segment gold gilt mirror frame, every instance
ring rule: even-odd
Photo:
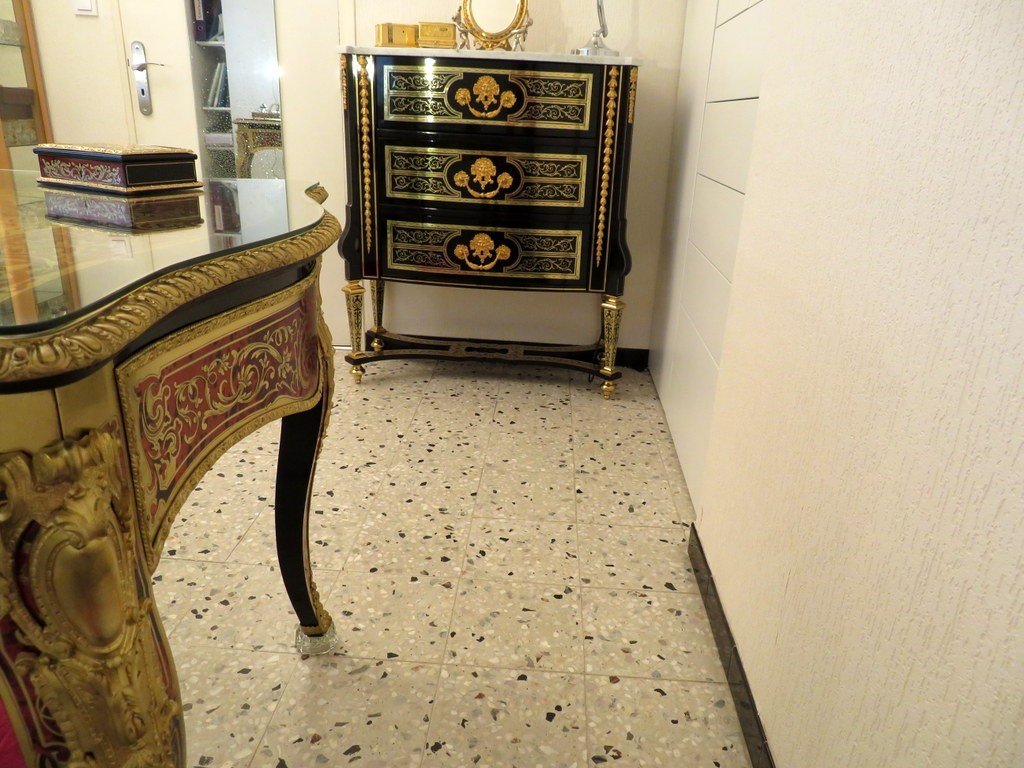
[[[481,27],[473,10],[474,0],[461,0],[461,6],[455,20],[462,39],[460,47],[469,47],[470,36],[477,42],[475,47],[486,50],[502,49],[506,50],[521,49],[531,22],[528,9],[528,0],[519,0],[513,17],[508,25],[500,31],[489,31]],[[493,2],[493,0],[476,0],[480,2]]]

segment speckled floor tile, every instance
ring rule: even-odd
[[[685,519],[676,506],[667,482],[662,476],[638,471],[629,472],[620,471],[612,473],[583,474],[577,473],[576,482],[577,520],[582,523],[598,523],[665,527],[688,524],[692,519]]]
[[[476,768],[585,768],[586,759],[583,676],[530,671],[526,672],[465,667],[446,667],[443,671],[427,740],[423,767],[472,766]]]
[[[351,403],[358,403],[366,399],[376,402],[382,398],[406,398],[419,391],[433,377],[436,365],[435,361],[423,360],[398,360],[376,365],[365,365],[361,382],[357,385],[351,373],[351,366],[343,360],[344,351],[337,349],[335,359],[335,399]]]
[[[154,592],[186,686],[192,765],[247,765],[264,725],[269,725],[250,765],[266,768],[345,765],[417,768],[421,765],[545,768],[602,764],[746,768],[742,744],[725,680],[684,549],[693,507],[650,376],[627,370],[613,401],[602,400],[598,383],[562,369],[404,360],[369,367],[358,387],[338,354],[335,405],[318,467],[311,508],[311,551],[322,599],[336,621],[341,646],[332,657],[302,658],[293,652],[295,619],[277,571],[273,527],[273,494],[280,424],[267,425],[229,450],[185,505],[155,578]]]
[[[478,518],[474,519],[466,557],[465,572],[469,577],[547,583],[573,583],[579,581],[578,550],[575,526],[567,523],[525,522]]]
[[[571,454],[537,466],[532,459],[521,461],[510,460],[489,463],[483,471],[474,512],[475,516],[520,520],[559,521],[576,522],[576,506]]]
[[[415,427],[431,426],[453,429],[469,429],[477,427],[485,427],[491,424],[496,404],[496,396],[491,383],[483,380],[457,380],[439,379],[435,377],[428,385],[419,401],[415,416],[410,426]]]
[[[530,393],[509,392],[498,401],[493,416],[493,423],[502,430],[524,429],[569,430],[572,426],[570,399],[567,389],[545,392],[541,397],[532,398]]]
[[[524,669],[545,669],[569,672],[582,672],[583,653],[578,592],[573,586],[542,585],[463,579],[460,586],[448,644],[446,662],[464,665],[489,666]]]
[[[595,674],[641,676],[707,682],[722,682],[726,681],[700,595],[645,591],[584,588],[582,594],[586,672]]]
[[[438,665],[363,660],[334,655],[304,659],[296,668],[251,765],[257,768],[357,765],[363,768],[417,768],[422,760],[427,728],[438,677]]]
[[[193,563],[197,568],[184,583],[186,589],[179,603],[186,613],[175,631],[175,640],[179,642],[193,642],[199,645],[279,652],[294,651],[294,637],[297,620],[287,596],[279,571],[276,567],[212,563]],[[326,602],[338,573],[330,571],[316,571],[314,575],[322,599]]]
[[[605,764],[675,768],[749,768],[743,738],[728,687],[721,684],[704,684],[674,681],[587,676],[588,732],[591,766]]]
[[[348,521],[348,517],[322,514],[312,514],[309,520],[309,552],[314,568],[336,571],[341,570],[357,537],[360,525]],[[228,562],[233,563],[257,565],[277,565],[275,518],[274,510],[265,510],[255,521],[228,557]]]
[[[579,528],[580,563],[582,584],[590,586],[685,592],[698,592],[687,551],[689,529],[686,525],[667,529],[581,524]]]
[[[366,504],[371,513],[378,513],[431,508],[451,514],[467,514],[472,511],[477,497],[482,471],[482,464],[447,468],[401,465],[393,467],[379,487],[369,495]]]
[[[431,413],[426,416],[418,417],[401,435],[395,449],[395,463],[406,464],[423,463],[438,465],[452,463],[463,464],[474,458],[478,459],[487,442],[489,422],[483,419],[481,423],[452,423]]]
[[[195,596],[195,592],[206,579],[206,567],[204,563],[168,558],[163,558],[158,565],[157,570],[153,577],[153,596],[166,633],[170,637],[180,622],[184,619]]]
[[[573,461],[573,434],[569,428],[554,427],[538,424],[517,424],[510,426],[496,426],[492,429],[486,449],[486,458],[489,463],[514,462],[530,464],[537,467],[545,467]]]
[[[670,435],[666,426],[659,446],[669,488],[677,509],[677,513],[682,520],[692,521],[696,520],[696,514],[684,475]]]
[[[238,543],[245,535],[259,514],[264,511],[273,509],[273,482],[267,475],[266,482],[270,485],[260,484],[260,491],[254,496],[239,489],[239,496],[234,496],[227,489],[216,495],[201,486],[191,495],[177,515],[172,525],[163,550],[163,557],[216,562],[224,562]]]
[[[331,600],[326,604],[334,618],[339,640],[337,652],[349,656],[408,661],[437,662],[442,660],[456,594],[454,581],[413,575],[373,574],[345,571],[331,589]]]
[[[194,647],[187,643],[177,643],[173,651],[181,687],[189,766],[247,766],[253,755],[276,708],[298,659],[294,654],[278,654]]]
[[[578,424],[573,434],[573,448],[579,472],[598,475],[616,471],[631,471],[653,472],[664,476],[664,464],[659,446],[660,436],[641,420],[632,419],[622,428],[596,428],[588,422],[581,429]]]
[[[352,467],[334,467],[326,465],[319,468],[310,502],[310,511],[314,514],[326,514],[349,523],[359,523],[365,516],[374,493],[379,489],[386,475],[388,465],[383,464],[356,472]]]
[[[345,567],[346,572],[379,573],[396,573],[453,579],[460,573],[470,524],[469,518],[459,513],[445,514],[429,511],[418,514],[408,514],[404,506],[385,513],[372,513],[363,524]]]

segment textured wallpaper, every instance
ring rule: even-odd
[[[779,766],[794,768],[1024,766],[1024,277],[1024,4],[1008,0],[879,3],[798,1],[776,4],[764,78],[698,525]]]

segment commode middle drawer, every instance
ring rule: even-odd
[[[584,212],[592,205],[596,172],[596,150],[572,144],[567,148],[549,145],[543,149],[516,151],[510,142],[491,141],[474,147],[454,137],[442,136],[438,142],[427,145],[408,135],[378,141],[378,167],[385,171],[378,190],[381,202],[408,205],[412,201],[423,201],[435,206],[465,209],[480,205],[497,205],[516,208],[535,207],[541,212],[558,210],[563,213]]]

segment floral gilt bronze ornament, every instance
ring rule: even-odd
[[[478,199],[492,199],[502,191],[512,187],[513,177],[505,171],[498,175],[497,168],[492,160],[486,157],[482,157],[473,162],[469,174],[462,170],[454,175],[454,182],[457,187],[466,189],[471,196]],[[475,184],[479,190],[473,188],[470,184]],[[494,189],[487,189],[494,184]]]
[[[485,233],[477,233],[471,240],[468,246],[464,244],[457,245],[454,252],[457,258],[463,261],[470,269],[478,271],[490,271],[500,262],[507,261],[511,255],[511,249],[505,245],[498,246],[495,250],[495,241]]]
[[[528,0],[474,0],[462,0],[459,9],[453,18],[459,38],[459,48],[474,48],[486,50],[522,50],[532,21],[528,11]],[[495,31],[489,31],[486,27],[492,24],[500,24],[503,19],[510,16],[510,20],[504,28],[499,28]],[[510,6],[515,2],[515,9],[510,13]]]
[[[515,93],[510,90],[502,91],[496,79],[488,74],[478,78],[472,87],[472,96],[468,88],[460,88],[456,93],[455,100],[459,105],[467,108],[474,117],[485,119],[491,119],[497,117],[503,109],[510,109],[516,105],[517,101]],[[481,108],[475,108],[474,102],[479,104]],[[491,109],[494,104],[499,105]]]

